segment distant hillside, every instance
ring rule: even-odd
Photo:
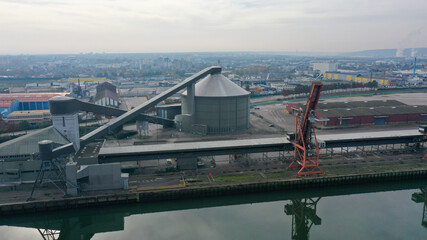
[[[380,58],[385,57],[383,58],[390,57],[396,57],[397,49],[377,49],[373,50],[369,50],[354,52],[347,53],[341,54],[345,56],[360,57],[375,57]],[[411,57],[412,53],[412,51],[415,51],[415,56],[420,57],[427,57],[427,48],[413,48],[415,49],[409,48],[405,48],[402,53],[402,57]]]

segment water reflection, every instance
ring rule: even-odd
[[[427,207],[426,209],[427,201],[427,187],[426,187],[418,189],[421,191],[412,194],[412,198],[410,199],[416,203],[423,203],[423,209],[421,225],[427,228]]]
[[[318,198],[311,198],[297,199],[291,200],[291,203],[285,205],[285,213],[288,215],[292,215],[292,231],[291,236],[293,240],[305,240],[309,239],[308,234],[313,224],[316,225],[321,225],[321,219],[316,212],[317,204],[321,198]]]
[[[426,181],[422,182],[410,182],[383,184],[375,184],[346,187],[325,188],[307,191],[290,191],[215,198],[167,202],[149,203],[130,205],[65,211],[42,214],[38,214],[4,217],[0,218],[0,226],[11,226],[36,229],[41,239],[92,239],[95,234],[121,231],[125,230],[125,219],[132,215],[140,216],[163,212],[168,213],[168,217],[184,210],[198,209],[237,205],[241,206],[239,212],[253,205],[249,204],[275,202],[280,204],[269,204],[275,209],[280,205],[280,214],[282,219],[288,217],[287,223],[291,232],[287,232],[283,239],[290,238],[296,240],[305,240],[309,239],[310,230],[322,228],[322,217],[328,217],[325,209],[318,209],[318,203],[331,201],[328,197],[358,194],[415,189],[407,199],[411,198],[413,202],[423,204],[419,211],[422,212],[422,226],[427,227],[427,211],[426,206],[427,202],[426,187]],[[213,221],[222,221],[221,216],[211,216]],[[245,224],[246,219],[242,219],[240,224]],[[158,226],[158,231],[162,231],[162,226]],[[134,224],[144,224],[144,222],[138,222]],[[156,224],[162,223],[157,220]],[[264,222],[260,220],[259,225]],[[2,232],[0,227],[0,237]],[[315,236],[319,233],[315,231]],[[264,229],[260,226],[259,230]],[[322,211],[320,215],[318,210]]]

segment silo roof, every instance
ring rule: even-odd
[[[250,94],[250,93],[237,85],[223,75],[219,73],[215,74],[210,74],[195,84],[195,96],[200,97],[220,97],[241,96],[245,96]],[[181,94],[187,95],[187,91],[185,91]]]

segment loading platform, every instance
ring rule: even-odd
[[[98,155],[99,163],[106,163],[128,161],[150,160],[159,159],[183,157],[193,157],[223,155],[271,152],[291,151],[293,148],[292,144],[284,137],[277,138],[250,139],[219,141],[193,142],[150,145],[127,146],[119,147],[102,147]],[[400,130],[398,131],[390,131],[370,132],[346,134],[322,135],[318,135],[318,140],[323,143],[322,148],[338,148],[364,146],[395,144],[405,144],[422,143],[427,141],[423,135],[416,130]]]

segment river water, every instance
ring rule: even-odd
[[[425,193],[427,181],[379,184],[300,191],[288,191],[223,197],[149,203],[66,211],[44,214],[35,214],[0,218],[0,239],[26,239],[50,239],[96,239],[116,240],[121,239],[233,239],[330,239],[385,239],[427,239],[427,227],[422,226],[426,202],[420,199],[427,197]]]

